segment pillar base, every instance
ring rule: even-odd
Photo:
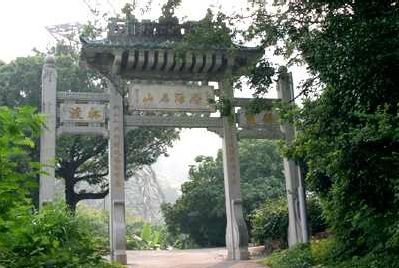
[[[235,256],[231,256],[234,254],[231,254],[229,249],[227,249],[228,252],[226,260],[230,261],[234,261],[249,260],[249,253],[247,248],[243,248],[236,251]]]
[[[127,257],[126,253],[121,253],[123,254],[118,254],[113,256],[113,261],[115,261],[123,265],[127,265]]]

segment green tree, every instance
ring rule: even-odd
[[[169,232],[177,236],[182,233],[187,234],[198,244],[202,246],[222,246],[225,242],[225,229],[226,225],[222,155],[220,151],[216,159],[200,156],[196,158],[197,165],[191,167],[189,174],[189,181],[185,182],[181,187],[182,195],[174,204],[163,204],[162,209]],[[284,196],[284,178],[282,172],[282,159],[279,154],[275,143],[266,140],[262,141],[245,140],[240,142],[239,150],[240,156],[241,178],[243,200],[244,206],[244,214],[247,220],[250,213],[266,199],[275,199]]]
[[[86,199],[97,199],[104,198],[108,193],[107,177],[108,173],[107,162],[107,140],[101,137],[85,136],[64,136],[57,140],[57,153],[58,163],[55,175],[65,181],[65,196],[67,204],[74,210],[78,201]],[[44,55],[39,54],[31,57],[18,58],[10,63],[0,66],[0,104],[12,107],[29,104],[40,109],[41,99],[41,74]],[[131,175],[140,166],[153,163],[159,155],[166,154],[166,148],[172,145],[172,141],[178,138],[178,133],[175,129],[141,128],[129,132],[126,136],[126,152],[127,174]],[[106,89],[101,76],[93,71],[79,68],[77,63],[78,57],[74,50],[60,49],[56,56],[56,62],[58,74],[57,91],[95,91],[100,92]],[[40,155],[37,149],[31,152],[37,160]],[[89,184],[91,190],[78,190],[88,187],[81,183]]]
[[[39,166],[37,162],[32,161],[27,151],[35,146],[34,140],[39,134],[43,121],[41,117],[36,114],[34,109],[26,107],[22,107],[15,110],[5,107],[0,107],[0,221],[1,225],[0,229],[4,231],[9,220],[14,220],[12,215],[13,209],[22,206],[29,206],[28,196],[29,190],[36,186],[30,178],[36,174],[39,170]]]
[[[286,152],[289,156],[305,162],[308,168],[306,179],[308,189],[321,195],[325,208],[325,213],[338,243],[337,252],[341,257],[365,254],[371,252],[397,252],[399,245],[398,211],[399,147],[399,122],[398,114],[399,92],[398,62],[399,58],[399,3],[393,0],[369,1],[347,0],[315,0],[290,3],[276,14],[271,14],[263,7],[258,10],[253,24],[247,33],[248,38],[259,38],[265,47],[275,46],[277,54],[284,55],[292,62],[301,61],[305,63],[311,76],[302,89],[305,99],[302,108],[286,111],[284,117],[296,124],[298,135],[293,145],[288,147]]]

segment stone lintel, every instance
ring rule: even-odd
[[[258,129],[257,128],[249,129],[243,129],[238,132],[238,137],[241,139],[261,139],[278,140],[286,138],[280,129],[280,126],[271,126],[269,127],[262,128]]]
[[[109,134],[108,130],[104,127],[100,127],[80,126],[61,126],[57,128],[57,136],[68,135],[91,135],[107,137],[109,136]]]
[[[109,94],[105,93],[84,92],[57,92],[57,101],[77,101],[98,102],[108,102],[109,100]]]
[[[188,116],[147,116],[131,115],[129,116],[125,116],[125,126],[127,129],[136,127],[140,126],[145,127],[163,127],[186,128],[222,128],[222,119],[217,117],[210,117]]]

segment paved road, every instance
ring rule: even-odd
[[[167,250],[157,251],[127,251],[128,259],[128,266],[131,268],[265,268],[254,261],[241,261],[239,262],[225,261],[226,251],[224,248],[214,248],[212,249],[179,250],[165,251]]]

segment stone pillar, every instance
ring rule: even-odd
[[[46,203],[53,201],[55,193],[55,165],[56,143],[56,97],[57,73],[55,63],[55,57],[48,55],[45,60],[42,73],[42,94],[41,111],[45,117],[45,126],[42,130],[40,141],[40,161],[44,174],[40,174],[39,199],[40,208]]]
[[[110,178],[109,185],[110,215],[109,227],[110,233],[110,239],[111,259],[125,265],[127,262],[126,251],[125,228],[125,191],[124,186],[125,182],[124,153],[124,135],[123,112],[123,98],[117,91],[114,84],[109,81],[109,91],[110,95],[109,110],[109,119],[108,123],[109,135],[109,174]]]
[[[233,260],[245,260],[249,258],[248,247],[248,232],[243,215],[240,185],[240,171],[238,155],[237,130],[235,123],[235,113],[233,105],[230,106],[231,116],[223,117],[223,155],[224,177],[226,215],[227,219],[226,236],[226,246],[228,253],[228,259]],[[232,104],[234,99],[232,85],[227,81],[220,83],[221,94],[225,100]]]
[[[289,222],[288,235],[288,242],[290,247],[298,243],[304,243],[308,242],[308,238],[306,204],[306,199],[303,185],[302,176],[299,166],[295,162],[295,161],[284,158],[284,172],[285,176],[288,205]],[[293,100],[294,96],[292,78],[292,74],[287,72],[286,67],[279,67],[279,74],[277,86],[278,98],[287,102]],[[282,124],[281,129],[285,136],[286,142],[291,143],[295,138],[295,131],[293,126],[288,124]]]

